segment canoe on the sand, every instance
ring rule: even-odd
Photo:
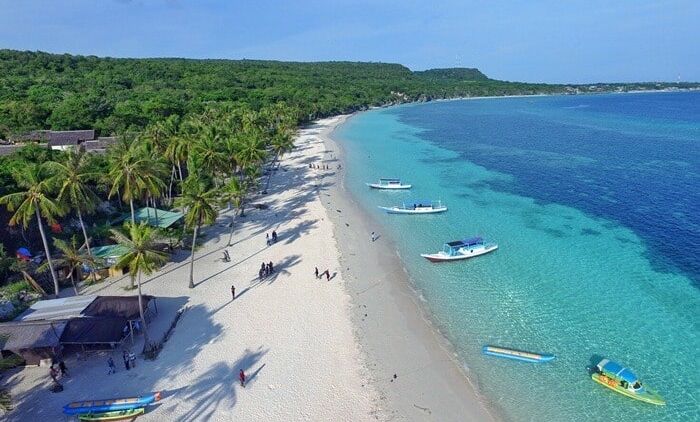
[[[108,412],[100,413],[95,413],[83,414],[78,416],[80,420],[87,421],[132,421],[138,416],[145,412],[145,408],[135,408],[137,409],[132,409]]]

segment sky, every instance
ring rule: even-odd
[[[647,1],[643,0],[531,0],[527,1],[413,0],[127,0],[0,0],[0,48],[117,57],[172,57],[316,61],[339,60],[400,63],[414,70],[447,67],[477,67],[490,78],[514,81],[565,83],[661,81],[700,81],[700,0]]]

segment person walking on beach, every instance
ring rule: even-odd
[[[239,378],[241,386],[245,388],[245,383],[246,377],[244,372],[243,369],[239,369]]]
[[[109,369],[108,373],[109,374],[107,375],[116,373],[116,369],[114,361],[112,357],[110,356],[107,361]]]
[[[231,288],[232,300],[235,300],[235,286],[233,285],[231,285]]]
[[[373,243],[376,239],[376,235],[374,231],[372,232],[371,233],[371,240]]]
[[[270,261],[268,265],[268,270],[269,274],[272,274],[274,272],[273,265],[272,261]]]
[[[70,376],[67,371],[67,368],[64,361],[61,359],[59,362],[59,367],[61,375],[61,377],[66,376],[70,377]]]
[[[266,233],[266,242],[267,246],[270,246],[271,242],[270,243],[270,238],[268,233]]]
[[[315,267],[315,276],[317,280],[319,277],[319,271],[317,267]]]
[[[56,369],[54,365],[51,365],[49,373],[51,378],[55,383],[60,385],[58,378],[59,371]]]
[[[272,235],[272,242],[275,243],[277,242],[277,238],[278,238],[276,231],[273,230]]]
[[[135,368],[136,355],[133,352],[129,351],[128,358],[129,358],[129,362],[131,366],[131,368]]]
[[[129,356],[127,351],[125,349],[123,352],[123,360],[125,368],[127,371],[130,370],[129,360]]]

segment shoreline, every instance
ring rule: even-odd
[[[488,400],[481,396],[450,342],[441,332],[432,319],[426,305],[420,302],[420,292],[414,288],[391,239],[382,236],[375,242],[370,242],[369,235],[374,229],[373,217],[367,214],[355,201],[352,194],[344,188],[344,173],[340,170],[326,191],[321,192],[322,202],[331,221],[341,264],[341,271],[353,303],[353,321],[358,341],[367,359],[368,372],[373,374],[372,384],[384,400],[389,414],[402,420],[450,420],[497,421],[495,410],[489,408]],[[339,162],[345,169],[344,153],[340,142],[333,137],[333,131],[353,115],[334,116],[337,121],[328,125],[317,135],[326,145],[325,162],[331,162],[331,168],[336,168]],[[362,268],[361,274],[355,269]]]
[[[686,88],[682,89],[666,89],[644,90],[616,91],[585,92],[577,93],[565,93],[533,94],[500,95],[442,98],[420,101],[410,101],[369,107],[365,110],[361,110],[354,113],[366,111],[393,107],[415,105],[432,103],[437,102],[447,102],[467,100],[501,99],[518,98],[527,98],[532,97],[536,98],[543,97],[556,97],[560,96],[564,97],[610,95],[639,94],[664,93],[677,93],[700,92],[700,88]],[[327,120],[338,116],[325,117]],[[339,115],[339,116],[349,116],[347,115]]]

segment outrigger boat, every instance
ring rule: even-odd
[[[449,242],[444,245],[443,250],[433,254],[421,254],[421,256],[432,262],[444,262],[465,259],[481,255],[494,251],[498,248],[498,244],[485,242],[483,238],[479,237],[475,237],[473,238]]]
[[[379,208],[390,214],[426,214],[439,213],[447,211],[447,207],[440,201],[419,201],[404,201],[401,206],[387,207],[380,206]]]
[[[408,184],[402,184],[401,180],[396,178],[380,178],[378,183],[367,183],[365,184],[371,188],[378,189],[396,190],[405,189],[410,189],[412,185]]]
[[[534,363],[539,363],[552,361],[555,357],[553,354],[541,354],[523,351],[519,350],[487,345],[483,347],[482,352],[487,355],[517,360]]]
[[[143,396],[117,399],[95,400],[73,402],[64,406],[63,412],[68,415],[72,415],[93,414],[141,408],[160,400],[161,396],[161,392],[155,392]]]
[[[77,416],[82,421],[133,421],[137,417],[145,412],[145,408],[137,408],[125,410],[115,411],[100,413],[95,413],[81,414]]]
[[[665,400],[656,392],[644,387],[637,377],[628,369],[615,362],[603,358],[596,366],[594,371],[591,376],[594,381],[621,394],[633,399],[656,405],[666,405]]]

